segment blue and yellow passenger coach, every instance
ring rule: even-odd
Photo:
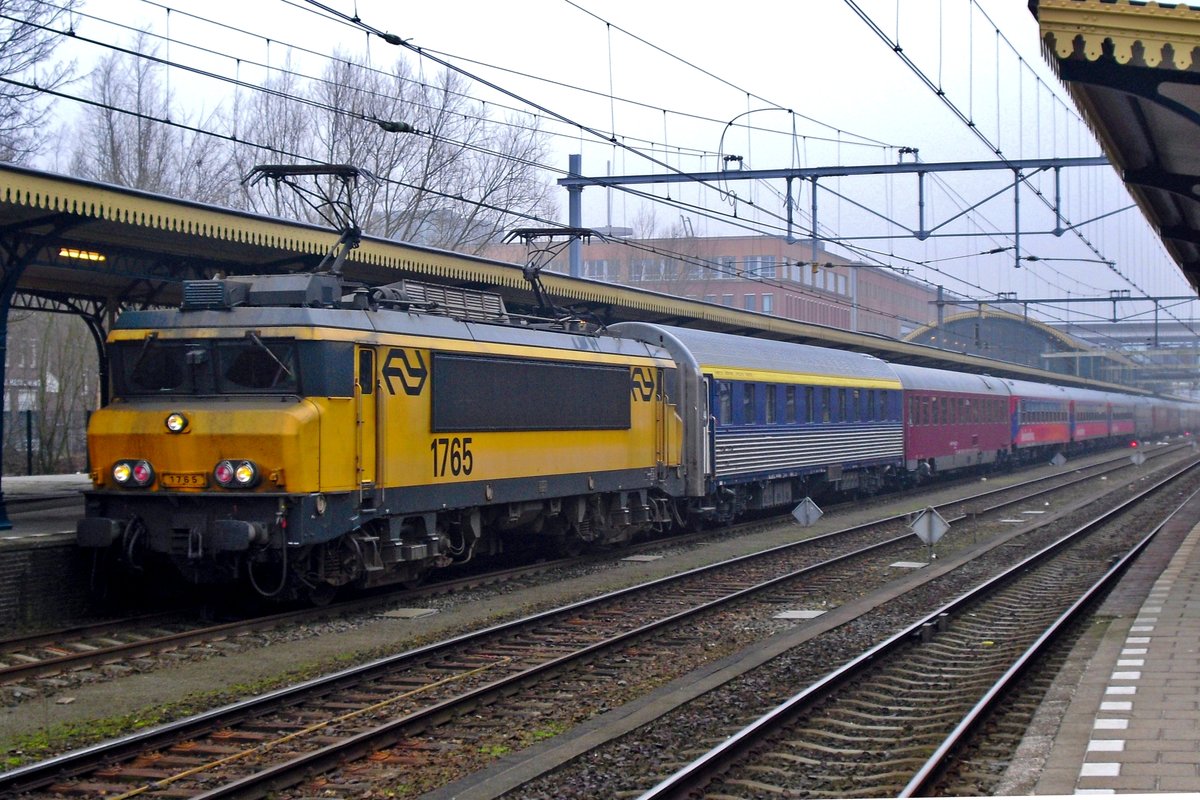
[[[616,335],[634,335],[668,349],[683,375],[698,372],[704,408],[685,422],[684,463],[704,478],[689,486],[689,496],[702,496],[711,516],[724,521],[748,512],[789,506],[808,496],[821,496],[832,491],[876,492],[894,478],[903,464],[902,385],[889,364],[870,355],[793,343],[640,323],[623,323],[609,327]],[[698,459],[688,458],[693,429],[705,443]]]
[[[434,302],[412,298],[402,287],[346,293],[335,275],[296,275],[187,282],[180,309],[126,312],[109,339],[113,400],[90,419],[89,448],[94,486],[77,532],[80,545],[105,551],[128,567],[168,562],[194,584],[246,579],[263,595],[321,597],[339,586],[417,581],[428,569],[495,552],[514,543],[568,547],[585,542],[618,542],[679,519],[669,498],[683,494],[682,431],[675,364],[665,351],[634,339],[538,329],[506,319],[499,297],[479,296],[496,306],[484,322],[455,318]]]

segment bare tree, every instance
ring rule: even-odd
[[[85,431],[88,412],[96,407],[98,400],[98,377],[95,342],[81,319],[70,315],[44,312],[13,313],[10,321],[9,348],[7,352],[5,409],[8,413],[5,430],[6,471],[24,471],[28,464],[36,474],[45,474],[83,469],[86,463]]]
[[[98,105],[86,107],[71,164],[73,173],[86,178],[206,202],[227,202],[232,194],[229,158],[219,139],[199,133],[184,125],[171,125],[170,120],[186,121],[187,116],[173,106],[173,99],[162,79],[163,65],[149,58],[116,53],[102,60],[91,73],[91,97]],[[138,34],[133,50],[153,56],[153,48],[147,49],[145,35]],[[215,120],[220,112],[213,112],[209,118]]]
[[[234,173],[242,180],[250,177],[253,167],[262,164],[291,164],[297,162],[299,154],[307,152],[311,142],[315,110],[301,98],[303,87],[292,68],[290,57],[277,73],[263,85],[263,91],[236,95],[228,123],[237,140],[243,144],[233,147],[230,157]],[[239,182],[235,204],[257,213],[295,220],[318,222],[322,220],[293,191],[275,186]]]
[[[379,179],[360,185],[356,198],[359,225],[369,234],[475,253],[520,217],[548,215],[550,185],[540,177],[537,164],[545,157],[545,139],[533,119],[507,120],[502,124],[488,119],[485,110],[467,95],[467,82],[453,73],[441,73],[432,84],[415,79],[406,63],[399,61],[389,74],[374,69],[355,59],[338,54],[320,80],[303,90],[290,82],[286,90],[255,101],[257,105],[275,107],[277,114],[257,113],[244,118],[243,140],[330,163],[352,164]],[[285,207],[285,202],[258,187],[249,199],[251,208]],[[257,149],[250,152],[252,160],[272,155]],[[244,170],[250,162],[244,153],[237,157]],[[279,98],[282,93],[298,97],[294,102]],[[313,219],[311,211],[300,218]]]
[[[46,92],[60,87],[70,79],[73,65],[49,62],[61,35],[53,27],[69,20],[81,0],[62,0],[56,3],[47,3],[42,0],[0,0],[0,78],[7,79],[0,82],[0,161],[23,164],[43,148],[45,125],[51,106]]]

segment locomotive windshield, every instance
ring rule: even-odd
[[[264,393],[277,394],[298,394],[300,389],[295,341],[289,340],[265,340],[250,332],[244,338],[194,341],[161,340],[152,335],[139,342],[123,342],[112,344],[110,351],[115,392],[119,396],[147,396]]]

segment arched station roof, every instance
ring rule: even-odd
[[[939,324],[923,326],[905,337],[906,341],[953,349],[973,354],[1045,369],[1054,373],[1114,382],[1127,377],[1134,365],[1128,357],[1116,351],[1098,349],[1039,321],[998,309],[982,308],[978,310],[948,316]]]

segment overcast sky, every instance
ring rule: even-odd
[[[901,148],[916,148],[923,162],[995,159],[988,146],[970,131],[844,0],[804,0],[788,4],[759,0],[717,6],[674,1],[465,0],[429,4],[388,0],[326,0],[326,6],[426,50],[428,58],[388,43],[304,0],[172,1],[167,5],[133,0],[91,0],[76,24],[81,35],[125,46],[139,27],[171,39],[159,52],[170,60],[255,83],[290,55],[293,65],[315,76],[333,52],[364,54],[383,69],[401,57],[432,74],[443,58],[508,93],[476,83],[473,93],[502,118],[508,108],[539,114],[552,137],[554,169],[565,170],[568,153],[582,154],[584,175],[717,170],[724,156],[740,156],[747,170],[897,162]],[[880,264],[911,267],[914,275],[974,297],[1013,290],[1026,297],[1104,295],[1112,288],[1161,295],[1191,294],[1186,283],[1136,209],[1081,228],[1091,246],[1073,236],[1034,235],[1053,226],[1053,219],[1030,192],[1022,194],[1021,253],[1051,260],[1014,265],[1014,251],[977,255],[1013,244],[1011,172],[947,176],[927,186],[927,227],[957,215],[970,204],[1000,192],[983,210],[946,225],[943,232],[994,234],[914,241],[878,214],[916,228],[916,181],[909,177],[840,179],[827,185],[850,199],[820,194],[820,222],[829,237],[897,236],[893,239],[847,239],[844,253]],[[1008,158],[1096,156],[1101,153],[1041,54],[1037,24],[1024,3],[1008,0],[855,0],[858,6]],[[784,182],[729,184],[739,201],[691,185],[652,190],[701,207],[690,213],[661,204],[655,214],[664,227],[687,215],[690,227],[703,236],[744,232],[742,225],[775,230],[784,211]],[[1077,223],[1118,210],[1131,202],[1110,167],[1064,171],[1067,218]],[[629,225],[641,203],[627,194],[585,190],[585,226]],[[174,70],[170,82],[179,104],[210,109],[229,95],[229,85]],[[86,66],[107,51],[72,41],[61,50]],[[806,227],[810,199],[807,191],[797,195]],[[1043,175],[1037,185],[1052,196],[1052,183]],[[623,148],[603,140],[613,130]],[[1116,267],[1096,262],[1096,249]],[[1190,303],[1174,313],[1193,317]],[[566,223],[565,191],[559,212]]]

